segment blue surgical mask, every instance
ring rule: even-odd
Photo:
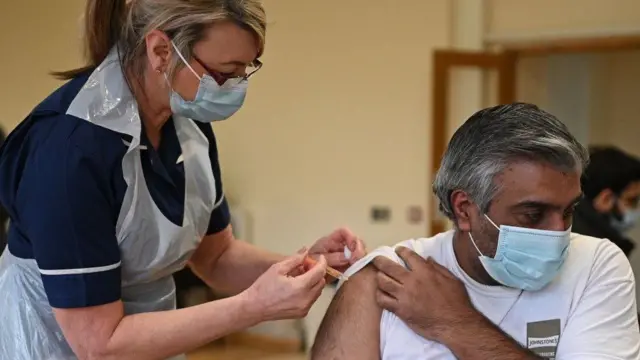
[[[621,233],[627,232],[633,228],[637,223],[640,219],[640,210],[635,209],[633,210],[627,210],[623,215],[621,220],[614,218],[611,219],[611,226]]]
[[[189,118],[197,121],[207,123],[220,120],[225,120],[238,111],[243,104],[246,94],[248,83],[246,79],[238,78],[228,79],[223,85],[219,85],[209,74],[204,74],[201,78],[189,64],[174,44],[172,43],[175,50],[183,62],[200,81],[196,96],[193,101],[184,100],[179,94],[172,89],[170,97],[170,105],[173,113],[177,115]]]
[[[567,256],[570,241],[571,227],[565,231],[554,231],[533,229],[503,225],[499,227],[486,215],[487,220],[499,231],[499,238],[496,253],[493,258],[483,255],[477,246],[471,234],[469,233],[470,238],[479,255],[480,260],[487,273],[495,280],[505,286],[530,291],[540,290],[550,283],[557,275]]]

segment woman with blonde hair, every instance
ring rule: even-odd
[[[86,67],[54,74],[69,81],[43,100],[10,135],[0,153],[0,202],[11,218],[7,249],[0,259],[0,359],[163,359],[176,357],[220,337],[267,320],[303,317],[322,291],[327,265],[343,269],[364,254],[363,243],[343,228],[317,241],[310,249],[286,258],[234,239],[229,223],[229,210],[223,193],[215,139],[210,122],[229,118],[242,106],[250,77],[260,69],[266,29],[265,11],[257,0],[88,0],[85,16]],[[209,285],[228,294],[228,298],[175,311],[175,286],[171,275],[188,264]],[[304,261],[308,255],[319,258],[311,267]],[[342,254],[346,245],[353,253],[349,260]]]

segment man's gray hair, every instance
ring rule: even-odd
[[[440,201],[440,210],[449,218],[455,221],[450,197],[455,190],[465,191],[484,213],[488,211],[492,200],[499,189],[494,180],[511,162],[521,160],[547,163],[563,171],[576,171],[580,173],[586,168],[589,157],[587,149],[576,140],[565,125],[554,116],[531,104],[516,103],[488,108],[474,114],[456,131],[448,145],[433,184],[433,191]]]

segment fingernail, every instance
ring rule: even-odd
[[[298,254],[302,254],[306,252],[307,251],[307,247],[305,246],[303,247],[297,251]]]

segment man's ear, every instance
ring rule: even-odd
[[[593,200],[592,206],[599,212],[602,213],[608,213],[612,211],[615,205],[616,200],[616,196],[614,192],[610,189],[603,189]]]
[[[465,191],[456,190],[451,193],[450,200],[453,214],[458,228],[462,231],[469,232],[471,229],[471,221],[470,219],[472,210],[475,206],[475,204]]]

